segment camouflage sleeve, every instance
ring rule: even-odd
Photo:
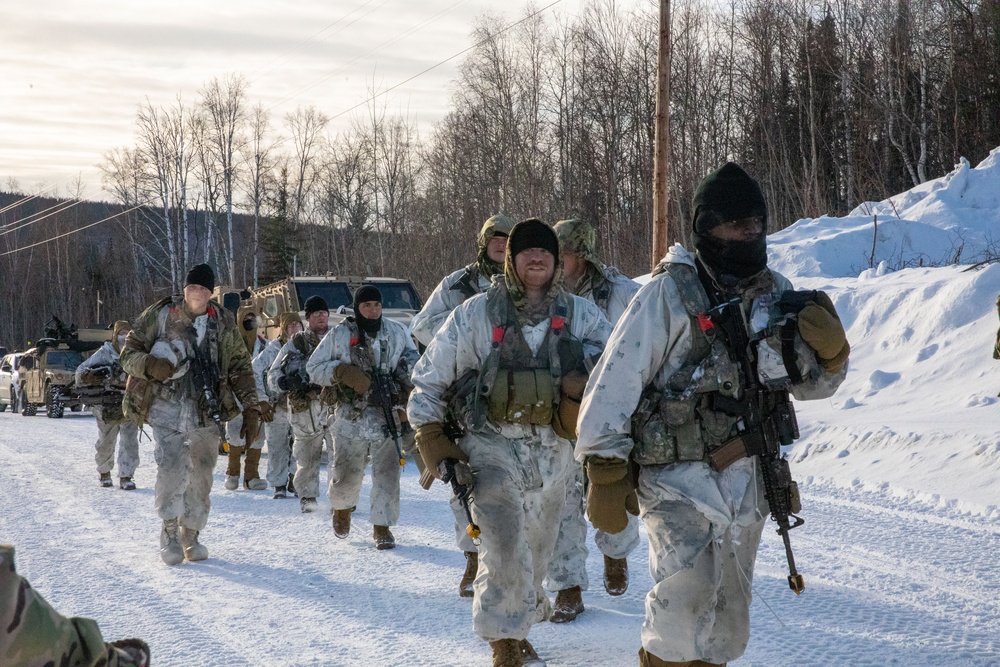
[[[109,364],[113,361],[109,356],[106,344],[101,346],[96,352],[82,362],[77,368],[75,372],[74,380],[77,385],[83,385],[82,376],[87,370],[96,366]]]
[[[350,328],[342,323],[327,333],[309,357],[306,363],[306,371],[311,382],[323,386],[333,386],[336,382],[334,375],[335,368],[350,358]]]
[[[225,368],[221,369],[237,399],[244,408],[256,405],[258,401],[256,384],[254,379],[250,355],[242,338],[236,330],[234,321],[230,315],[226,319],[219,336],[220,357],[225,363]]]
[[[267,371],[267,376],[266,381],[268,391],[275,395],[283,394],[283,390],[279,387],[278,383],[284,375],[281,366],[290,349],[291,339],[286,344],[281,347],[278,352]]]
[[[457,374],[458,343],[461,331],[467,326],[462,316],[464,307],[451,312],[444,325],[433,338],[424,353],[415,365],[411,378],[414,386],[407,405],[407,414],[411,425],[416,428],[428,423],[443,421],[446,407],[443,397],[444,392],[455,381]]]
[[[162,306],[158,303],[146,309],[137,319],[135,325],[128,335],[120,356],[120,362],[123,369],[130,375],[144,379],[150,379],[145,374],[145,361],[159,334],[159,313]]]
[[[450,289],[464,273],[465,269],[463,268],[445,277],[437,286],[421,310],[413,319],[410,325],[412,334],[422,346],[427,346],[435,335],[441,328],[451,311],[463,302],[460,295]]]
[[[281,349],[281,345],[280,340],[276,339],[269,342],[265,348],[252,360],[252,367],[259,400],[264,401],[270,400],[270,395],[266,383],[266,376],[271,365]]]
[[[640,287],[638,283],[618,273],[614,278],[608,304],[606,316],[613,327],[621,317],[631,300],[638,291]]]

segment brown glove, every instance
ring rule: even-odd
[[[144,372],[149,378],[159,382],[165,382],[176,370],[169,360],[151,355],[147,355],[144,364]]]
[[[571,371],[560,380],[560,401],[557,410],[553,416],[552,426],[557,435],[565,439],[574,440],[577,436],[577,420],[580,408],[580,402],[588,380],[588,376],[579,371]]]
[[[96,385],[101,384],[103,378],[99,374],[89,370],[83,372],[80,377],[82,385]]]
[[[586,459],[585,467],[590,484],[587,495],[587,514],[593,526],[608,533],[619,533],[627,527],[628,519],[626,512],[638,516],[639,510],[637,497],[629,473],[629,464],[626,460],[591,456]]]
[[[253,405],[246,408],[242,411],[243,421],[240,433],[240,437],[244,442],[248,450],[256,440],[260,430],[261,416],[260,411],[257,405]]]
[[[843,326],[829,297],[823,292],[818,292],[817,301],[809,301],[798,314],[798,330],[804,341],[815,350],[820,363],[827,372],[835,374],[840,372],[849,357],[850,349]]]
[[[442,424],[438,422],[431,422],[422,426],[416,430],[415,437],[416,445],[427,471],[437,479],[441,479],[437,464],[449,458],[468,462],[468,456],[460,449],[456,443],[444,435]]]
[[[260,401],[258,404],[258,408],[260,412],[262,422],[269,423],[273,421],[275,413],[275,409],[268,401]]]
[[[359,395],[363,395],[367,393],[370,388],[372,381],[368,374],[360,367],[354,364],[346,363],[342,363],[334,369],[334,377],[338,383],[349,387]]]

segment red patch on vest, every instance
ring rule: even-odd
[[[706,313],[703,313],[696,316],[700,327],[703,333],[709,334],[714,332],[715,326],[710,316]]]
[[[560,316],[552,316],[551,321],[551,328],[555,330],[561,330],[565,325],[565,318]]]

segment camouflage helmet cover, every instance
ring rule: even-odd
[[[493,237],[497,234],[509,235],[514,226],[515,222],[508,216],[501,214],[497,214],[486,220],[481,229],[477,239],[480,250],[483,251]]]
[[[601,265],[596,255],[596,231],[590,223],[577,219],[559,220],[553,227],[559,241],[561,251],[576,254],[596,266]]]

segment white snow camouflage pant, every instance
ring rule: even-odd
[[[472,507],[473,518],[481,529],[478,574],[474,583],[473,626],[476,635],[488,641],[505,638],[526,639],[533,623],[548,619],[552,608],[542,585],[555,542],[565,497],[565,486],[572,460],[572,449],[565,440],[557,439],[551,429],[538,427],[542,434],[510,439],[491,432],[469,432],[461,442],[461,448],[468,454],[475,477]]]
[[[294,437],[293,454],[296,464],[294,487],[300,498],[318,498],[320,485],[319,480],[323,445],[326,440],[328,449],[332,449],[330,437],[328,408],[315,399],[309,402],[309,409],[301,412],[289,412],[289,420]]]
[[[280,486],[287,486],[289,474],[294,471],[295,462],[291,452],[291,435],[292,431],[287,408],[280,406],[275,408],[274,418],[271,422],[264,424],[264,432],[268,455],[268,461],[266,478],[270,486],[276,488]]]
[[[342,405],[336,409],[332,431],[333,443],[328,471],[328,493],[331,509],[338,510],[348,509],[357,505],[361,490],[366,466],[370,459],[372,470],[372,482],[370,496],[370,520],[373,525],[393,526],[398,523],[400,508],[400,482],[401,468],[395,444],[391,438],[386,437],[384,429],[385,422],[380,411],[370,407],[365,409],[359,418],[351,419],[351,408]]]
[[[547,590],[555,592],[578,586],[583,590],[589,590],[589,580],[586,569],[586,562],[589,552],[586,543],[588,525],[585,512],[584,475],[583,465],[574,463],[572,467],[574,471],[567,483],[565,505],[556,543],[549,566],[545,584]],[[628,526],[620,533],[609,533],[597,529],[594,542],[603,555],[615,559],[624,559],[636,549],[640,541],[638,517],[628,514]]]
[[[152,428],[154,440],[154,456],[157,466],[154,503],[158,516],[164,520],[179,518],[182,526],[194,530],[203,530],[206,524],[210,508],[209,496],[213,481],[214,468],[218,459],[219,435],[216,425],[185,431],[178,431],[168,426],[153,424]]]
[[[675,466],[643,467],[640,476],[638,495],[642,517],[648,531],[650,571],[655,584],[646,597],[646,612],[641,631],[642,644],[646,651],[666,661],[685,662],[696,660],[719,664],[735,660],[744,653],[749,637],[749,614],[753,568],[762,531],[766,522],[767,506],[753,459],[742,459],[722,473],[714,473],[704,463],[680,464],[688,469],[679,476]]]
[[[115,464],[115,446],[118,442],[118,452],[117,463],[119,477],[132,477],[139,464],[138,428],[130,419],[124,419],[111,423],[104,421],[103,406],[92,406],[91,411],[96,419],[98,431],[98,438],[95,445],[96,450],[95,461],[97,465],[98,472],[102,474],[111,472]]]

